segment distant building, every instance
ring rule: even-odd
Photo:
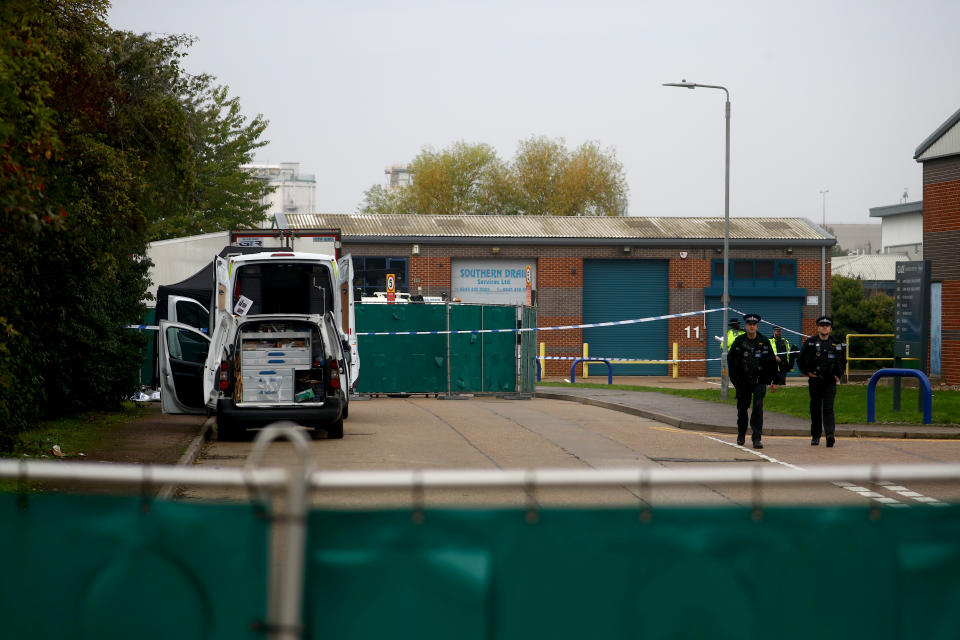
[[[408,165],[393,165],[385,167],[384,172],[386,176],[386,188],[393,189],[409,186],[413,183],[413,175],[409,170]]]
[[[924,233],[923,214],[923,201],[916,201],[893,205],[874,207],[869,210],[869,216],[881,218],[881,253],[906,254],[908,260],[923,260],[923,237]]]
[[[273,218],[277,213],[292,214],[303,214],[316,212],[316,175],[300,173],[300,163],[289,162],[277,164],[267,164],[257,163],[245,165],[242,168],[276,188],[272,193],[266,195],[259,203],[269,207],[266,212],[268,219],[262,226],[269,228],[273,226]]]
[[[837,240],[837,247],[847,253],[872,254],[881,252],[881,225],[876,223],[867,224],[828,224],[826,230],[833,234]]]
[[[907,261],[911,259],[904,254],[896,254],[886,253],[873,255],[869,254],[857,254],[845,256],[833,256],[831,263],[831,275],[847,277],[861,281],[865,292],[868,297],[881,293],[893,297],[895,293],[896,277],[895,269],[897,261]]]

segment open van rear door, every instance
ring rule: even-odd
[[[161,405],[164,413],[173,414],[206,414],[206,405],[203,389],[204,371],[211,339],[195,328],[185,324],[165,320],[160,322],[159,337],[159,360],[161,395]]]
[[[349,343],[351,357],[350,374],[350,389],[353,390],[359,377],[360,363],[358,348],[358,340],[356,331],[355,304],[352,285],[354,276],[351,254],[347,254],[337,261],[338,269],[337,280],[341,328]]]
[[[206,360],[202,384],[202,394],[207,407],[215,410],[218,393],[216,387],[220,365],[225,356],[226,342],[236,321],[231,308],[232,298],[229,286],[231,265],[223,257],[217,257],[215,264],[215,283],[216,287],[214,311],[213,315],[214,323],[209,352]]]

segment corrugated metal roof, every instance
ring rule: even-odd
[[[414,237],[484,238],[597,239],[723,239],[724,218],[636,217],[588,217],[476,215],[456,216],[341,214],[287,214],[286,219],[290,229],[340,228],[344,238],[357,237],[373,238]],[[832,244],[833,237],[808,220],[800,218],[730,218],[730,239],[735,240],[794,240],[821,241],[825,244]]]
[[[896,279],[895,268],[897,261],[909,261],[908,257],[903,254],[869,254],[850,256],[836,256],[831,259],[831,274],[868,281],[892,281]]]
[[[918,161],[928,160],[947,155],[954,155],[960,152],[960,129],[954,127],[960,122],[960,108],[954,113],[917,147],[913,158]],[[946,137],[950,138],[942,148],[935,149],[927,153],[937,142]]]

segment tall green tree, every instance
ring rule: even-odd
[[[257,200],[265,188],[239,168],[259,142],[265,123],[260,116],[248,124],[241,115],[238,102],[208,76],[189,76],[179,66],[189,39],[176,36],[153,39],[111,29],[106,22],[107,0],[6,0],[0,7],[0,304],[0,450],[8,449],[16,433],[37,419],[80,410],[115,407],[136,388],[143,338],[123,326],[141,322],[147,285],[146,243],[151,239],[250,224],[263,216]]]
[[[625,215],[627,202],[627,187],[623,168],[612,149],[602,150],[597,142],[587,142],[571,152],[566,147],[564,140],[535,136],[521,142],[512,162],[504,163],[488,145],[459,142],[440,152],[427,147],[407,166],[413,177],[412,186],[389,190],[376,185],[367,191],[359,210],[366,213],[415,213],[429,215],[454,214],[549,215],[575,216],[594,215]]]
[[[831,305],[833,314],[834,328],[833,335],[845,343],[849,334],[892,334],[894,330],[894,300],[885,294],[879,294],[867,297],[861,281],[843,276],[831,276]],[[855,342],[851,355],[855,356],[884,358],[893,356],[893,338],[873,338]],[[872,367],[860,362],[855,368],[878,368],[891,364],[875,361]]]

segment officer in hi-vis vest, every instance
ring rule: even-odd
[[[740,320],[737,318],[731,318],[728,323],[728,330],[725,337],[727,350],[728,354],[735,339],[740,335],[744,334],[744,330],[740,327]]]
[[[782,328],[779,326],[774,326],[773,331],[773,336],[770,340],[778,364],[779,378],[777,383],[782,386],[786,385],[786,375],[793,367],[797,355],[792,350],[790,342],[782,336]]]

